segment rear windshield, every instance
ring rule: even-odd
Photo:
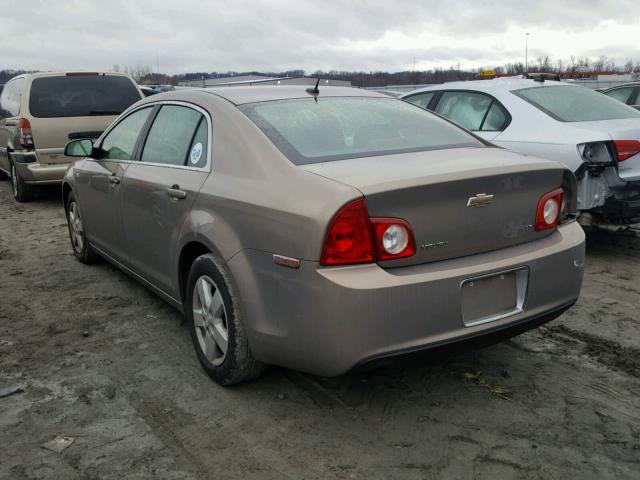
[[[31,114],[35,117],[49,118],[56,117],[72,117],[102,115],[118,115],[141,98],[140,94],[134,84],[129,78],[121,76],[89,75],[63,76],[36,78],[32,82],[29,100],[29,107]]]
[[[307,99],[298,99],[247,104],[239,107],[271,140],[287,158],[297,165],[370,156],[460,147],[483,147],[483,143],[474,136],[425,110],[397,99],[362,97],[318,97],[317,102],[311,97]]]
[[[516,95],[522,98],[539,109],[557,120],[564,122],[578,122],[633,118],[640,118],[640,112],[606,96],[587,88],[568,86],[554,86],[552,87],[535,87],[511,91]]]

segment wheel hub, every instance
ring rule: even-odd
[[[210,363],[216,366],[222,365],[226,357],[228,346],[228,330],[226,308],[220,291],[216,284],[209,276],[203,275],[196,281],[193,293],[193,316],[194,326],[200,349]]]

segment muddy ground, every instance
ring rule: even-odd
[[[10,393],[4,388],[21,387],[22,392],[0,398],[0,479],[148,479],[433,479],[438,478],[473,479],[537,478],[640,479],[640,239],[610,234],[589,235],[584,290],[577,306],[552,323],[502,344],[435,362],[326,381],[275,367],[254,383],[226,389],[217,386],[201,371],[180,315],[140,285],[105,262],[88,268],[72,257],[58,190],[47,191],[33,203],[18,205],[11,199],[8,181],[0,182],[0,396]],[[57,436],[67,436],[74,442],[59,454],[41,447]]]

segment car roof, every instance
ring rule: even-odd
[[[508,92],[519,89],[535,87],[553,87],[562,86],[579,87],[570,83],[547,80],[543,82],[530,79],[512,78],[505,77],[491,80],[479,80],[450,82],[442,84],[434,85],[428,87],[407,92],[403,97],[424,91],[448,89],[446,90],[474,90],[489,93]]]
[[[313,98],[306,90],[314,87],[307,85],[270,85],[268,86],[240,86],[209,88],[203,88],[198,90],[221,97],[234,104],[239,105],[249,103],[291,99],[308,98]],[[320,86],[318,97],[366,97],[389,98],[389,96],[379,93],[354,87]]]

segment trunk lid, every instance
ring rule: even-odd
[[[577,128],[594,132],[600,133],[604,136],[603,140],[633,140],[640,141],[640,118],[630,118],[628,119],[622,119],[572,123],[571,125]],[[628,181],[640,181],[640,153],[618,164],[618,174],[621,179]]]
[[[304,170],[354,187],[362,192],[366,200],[370,216],[403,218],[411,225],[416,239],[417,253],[409,258],[384,262],[389,267],[417,264],[465,256],[499,249],[532,241],[549,235],[551,231],[536,232],[533,228],[538,200],[544,194],[561,186],[565,169],[558,163],[520,155],[497,148],[461,148],[320,163],[299,166]],[[492,202],[482,207],[469,205],[471,199],[493,194]]]

